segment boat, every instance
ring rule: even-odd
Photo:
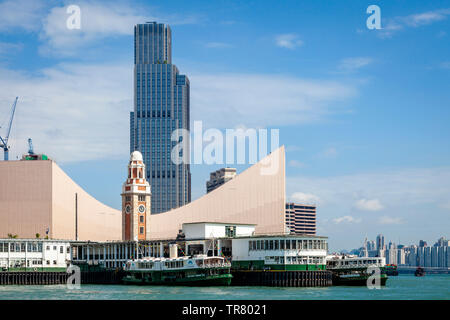
[[[139,259],[128,260],[124,267],[125,276],[121,279],[124,284],[144,285],[165,285],[188,286],[225,286],[230,285],[232,277],[230,273],[231,265],[224,257],[201,255],[187,256],[172,258],[163,258],[147,257]]]
[[[332,272],[332,284],[338,286],[368,286],[370,279],[373,275],[370,270],[373,268],[379,268],[380,272],[380,286],[385,286],[388,277],[385,271],[385,258],[375,257],[359,257],[337,256],[329,256],[327,259],[327,266],[326,268]]]
[[[393,264],[386,264],[385,269],[386,275],[391,276],[398,276],[398,274],[399,274],[397,269],[397,265]]]
[[[417,277],[421,277],[425,276],[425,272],[424,268],[423,268],[419,266],[419,268],[418,266],[414,274]]]

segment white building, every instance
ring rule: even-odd
[[[3,271],[10,270],[45,271],[65,271],[71,260],[71,249],[70,242],[66,240],[29,239],[0,239],[0,267]]]

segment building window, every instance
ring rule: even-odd
[[[53,260],[53,264],[56,265],[57,263],[57,261],[55,260]]]
[[[142,214],[140,217],[140,223],[144,223],[144,217]]]
[[[226,226],[225,229],[225,235],[228,237],[235,237],[236,235],[236,226]]]
[[[48,260],[46,260],[46,264],[49,265],[50,265],[50,261]]]
[[[144,227],[140,227],[139,229],[139,233],[142,234],[144,234]]]
[[[138,198],[139,201],[145,201],[145,195],[139,195]]]

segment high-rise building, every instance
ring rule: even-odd
[[[206,186],[207,192],[208,193],[212,191],[222,185],[236,176],[236,169],[234,168],[222,168],[220,169],[210,173],[210,180],[206,182]]]
[[[135,25],[134,32],[134,109],[130,114],[130,152],[137,150],[142,153],[146,169],[145,175],[152,188],[152,197],[151,210],[152,214],[164,212],[185,205],[191,201],[191,180],[190,167],[189,163],[175,164],[171,159],[171,153],[174,146],[182,140],[171,141],[171,134],[178,129],[190,130],[190,84],[187,76],[180,74],[176,66],[172,63],[171,30],[168,25],[154,22]],[[181,156],[189,156],[188,150],[182,150],[187,153]]]
[[[297,234],[316,235],[316,206],[314,205],[297,204],[293,203],[286,203],[286,226],[292,234]]]
[[[379,234],[376,239],[376,246],[377,246],[376,248],[378,251],[386,249],[385,248],[384,236],[381,234]]]

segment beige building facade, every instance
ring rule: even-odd
[[[5,238],[10,234],[15,235],[19,238],[35,238],[38,232],[43,239],[47,234],[49,238],[56,239],[103,241],[110,240],[121,240],[121,212],[98,201],[79,186],[52,160],[27,160],[23,161],[0,161],[0,238]]]

